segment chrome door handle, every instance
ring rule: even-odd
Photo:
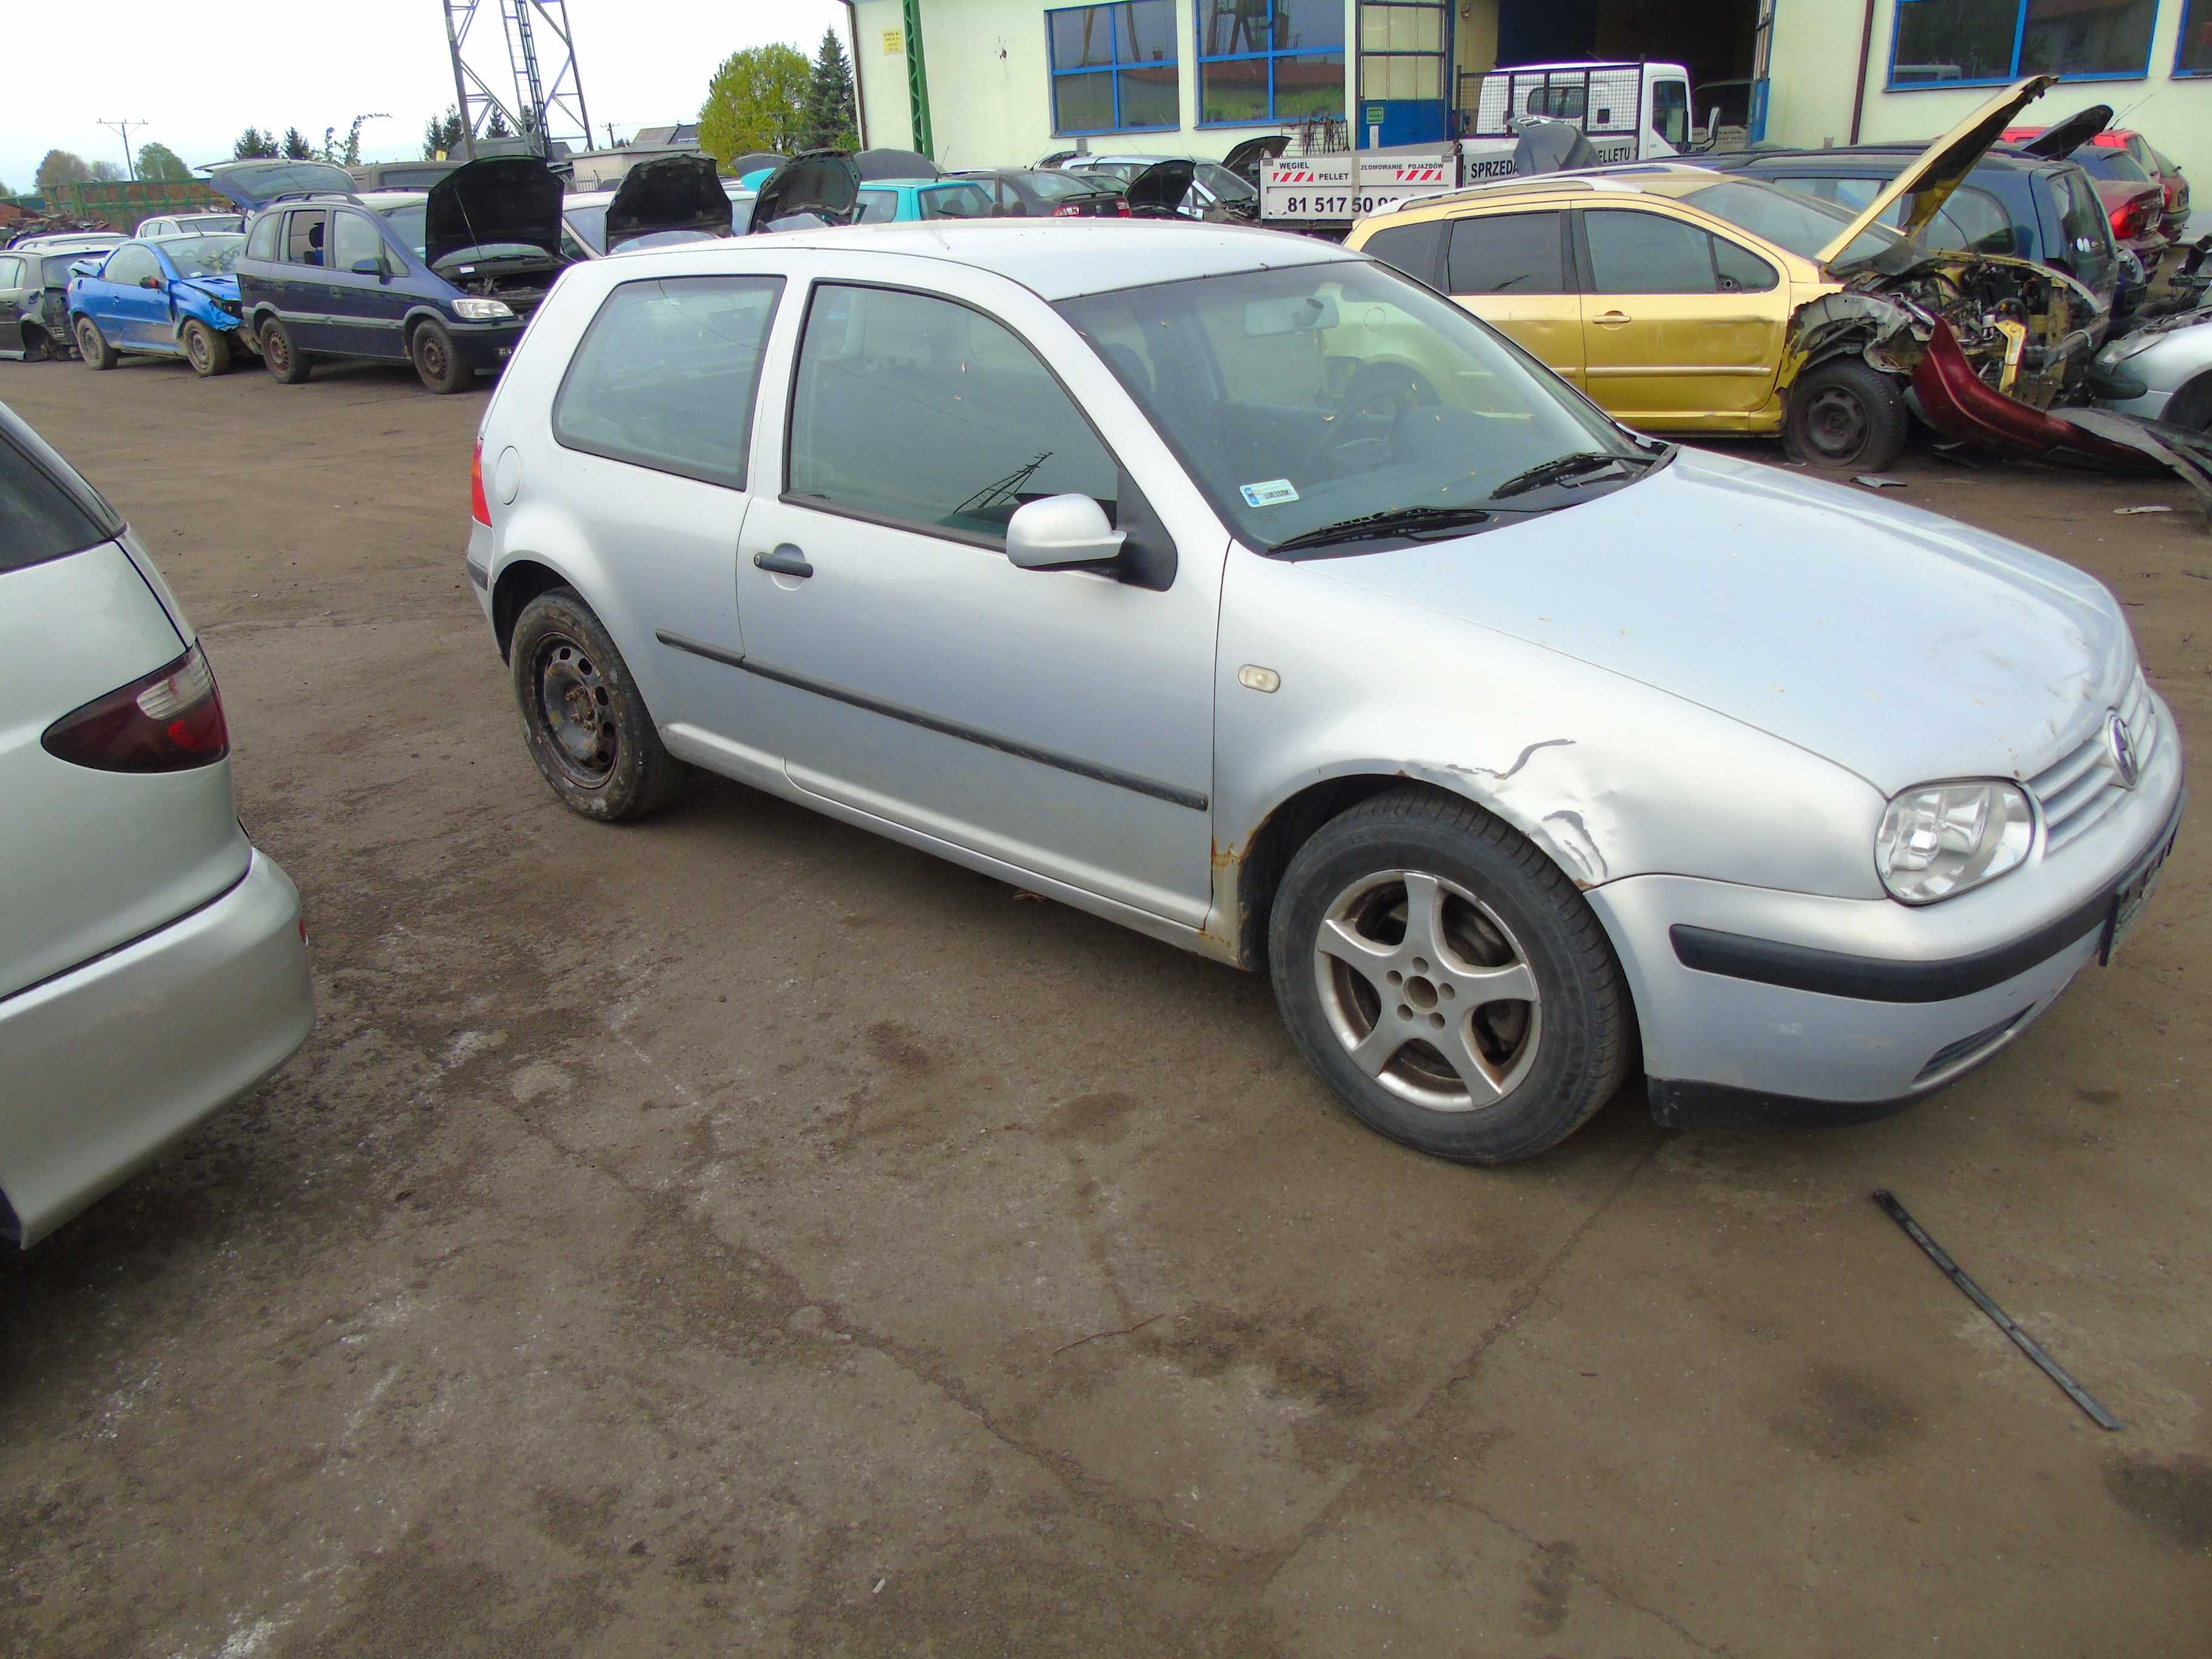
[[[1601,313],[1592,319],[1600,327],[1616,328],[1628,324],[1633,320],[1627,313],[1616,310]]]
[[[786,544],[778,546],[773,551],[756,554],[753,562],[758,568],[775,574],[809,579],[814,573],[813,568],[796,545]]]

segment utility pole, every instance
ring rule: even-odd
[[[135,156],[129,138],[129,131],[134,127],[141,128],[149,124],[143,121],[116,121],[100,120],[97,124],[118,132],[125,151],[126,165],[125,178],[131,180],[136,180]]]
[[[565,0],[442,0],[458,106],[464,124],[460,143],[470,160],[495,109],[514,132],[530,141],[540,155],[550,155],[556,140],[591,148],[592,125],[587,117]],[[504,76],[495,60],[494,27],[507,51]],[[495,14],[480,32],[474,29],[480,10]]]

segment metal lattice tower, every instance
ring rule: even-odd
[[[459,106],[463,120],[462,149],[471,160],[495,111],[515,134],[534,138],[541,153],[554,141],[564,141],[580,150],[592,148],[591,131],[564,0],[495,0],[507,54],[507,74],[500,76],[488,27],[475,39],[479,12],[494,5],[494,0],[442,0]],[[495,81],[512,88],[507,96],[495,88]],[[548,48],[541,57],[541,35]]]

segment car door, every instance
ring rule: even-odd
[[[143,243],[123,244],[108,258],[98,278],[88,281],[83,308],[92,314],[112,344],[137,349],[173,348],[167,276],[154,250]]]
[[[1579,385],[1585,377],[1582,297],[1576,292],[1566,214],[1559,210],[1475,215],[1450,221],[1445,254],[1445,290],[1464,307],[1505,333],[1556,373]]]
[[[1602,407],[1630,424],[1663,429],[1728,428],[1758,423],[1753,417],[1771,409],[1790,310],[1789,290],[1778,267],[1752,250],[1692,222],[1652,208],[1606,205],[1572,210],[1584,291],[1581,299],[1587,390]]]
[[[398,262],[387,250],[380,228],[363,212],[335,209],[331,214],[327,321],[330,349],[359,356],[398,358],[406,356],[403,325],[409,299],[393,289],[391,280]]]
[[[781,471],[779,493],[762,488],[744,523],[737,574],[745,661],[790,781],[798,789],[1020,872],[1120,902],[1139,915],[1200,926],[1211,901],[1212,656],[1225,535],[1104,365],[1041,300],[986,272],[948,267],[927,289],[862,284],[907,277],[912,264],[848,256],[811,285],[790,373],[771,368],[761,424],[787,441],[757,460]],[[1059,494],[1089,495],[1149,550],[1170,543],[1180,562],[1162,592],[1094,571],[1022,570],[1004,552],[1005,524],[1017,504]]]
[[[35,290],[29,286],[31,263],[21,255],[0,254],[0,352],[18,353],[23,346],[21,314],[25,306],[35,297]]]
[[[330,210],[325,208],[289,210],[285,215],[281,289],[277,302],[298,349],[311,351],[337,351],[338,330],[333,313],[335,291],[329,279]]]

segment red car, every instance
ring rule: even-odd
[[[2135,170],[2160,185],[2161,195],[2161,233],[2170,241],[2180,240],[2190,215],[2190,186],[2179,166],[2154,148],[2142,134],[2133,130],[2108,129],[2097,134],[2073,156],[2102,180],[2107,176],[2094,163],[2104,158],[2090,152],[2120,152],[2133,164],[2132,171],[2123,167],[2121,176],[2132,181]],[[2022,142],[2038,136],[2044,129],[2020,128],[2006,130],[2001,142]]]

